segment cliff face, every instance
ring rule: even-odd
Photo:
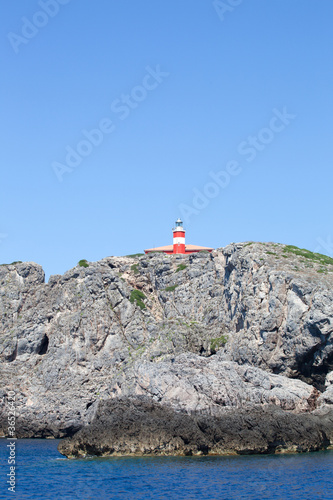
[[[273,405],[294,413],[328,410],[333,401],[333,290],[333,260],[283,245],[252,243],[231,245],[213,252],[180,256],[152,254],[137,258],[110,257],[84,267],[79,266],[60,276],[52,276],[46,285],[41,267],[32,262],[0,267],[0,348],[2,391],[2,427],[6,433],[5,397],[9,389],[17,393],[17,437],[42,436],[67,436],[94,419],[99,402],[116,398],[148,397],[154,402],[185,414],[205,412],[215,418],[227,411]]]

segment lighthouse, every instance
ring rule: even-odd
[[[173,245],[168,245],[152,248],[146,249],[143,251],[147,254],[155,252],[161,252],[167,254],[190,254],[204,251],[208,252],[212,252],[214,248],[208,247],[195,245],[191,244],[185,245],[185,231],[182,220],[178,218],[175,223],[175,227],[172,229],[173,235]]]
[[[183,223],[179,217],[175,223],[175,227],[172,229],[173,233],[173,253],[176,254],[185,254],[185,231],[183,227]]]

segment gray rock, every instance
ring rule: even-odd
[[[333,265],[316,257],[298,255],[283,245],[252,243],[248,244],[233,244],[209,254],[203,253],[181,256],[153,254],[138,258],[108,257],[85,268],[78,266],[62,275],[53,276],[45,284],[43,270],[35,263],[24,263],[0,267],[0,370],[3,392],[0,408],[0,423],[2,434],[6,435],[6,396],[9,390],[16,390],[17,432],[20,437],[65,436],[92,422],[99,402],[125,396],[141,395],[189,415],[197,410],[215,416],[222,410],[232,411],[273,404],[290,414],[307,413],[332,404],[333,314]],[[132,292],[136,290],[144,294],[139,301]]]
[[[91,455],[105,456],[117,455],[210,455],[236,453],[242,454],[300,452],[328,449],[333,428],[333,410],[321,418],[311,414],[291,415],[273,405],[248,409],[225,411],[217,416],[213,416],[198,412],[189,414],[175,411],[172,406],[157,403],[146,397],[132,397],[130,398],[119,398],[100,404],[96,416],[91,425],[80,430],[74,437],[63,440],[58,446],[59,452],[70,458]]]

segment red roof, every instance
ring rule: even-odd
[[[208,247],[195,245],[189,244],[190,245],[185,245],[185,251],[188,252],[202,251],[203,250],[211,251],[214,249],[210,247]],[[156,252],[160,251],[161,252],[172,252],[173,254],[173,245],[168,245],[164,246],[147,249],[145,250],[146,254],[148,252],[152,252],[156,251]]]
[[[173,245],[166,245],[168,246],[164,246],[152,248],[145,250],[145,252],[152,251],[171,251],[172,253],[173,249]]]
[[[214,249],[210,247],[209,247],[194,245],[188,244],[190,245],[185,245],[185,249],[188,250],[192,251],[197,250],[206,250],[210,251]]]

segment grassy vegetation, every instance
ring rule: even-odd
[[[145,255],[142,253],[138,253],[134,254],[127,255],[124,257],[134,258],[139,257]]]
[[[212,352],[216,352],[217,349],[224,346],[226,343],[228,339],[228,336],[226,335],[219,336],[221,337],[211,339],[211,343],[210,347]]]
[[[330,257],[319,253],[315,253],[310,251],[306,249],[302,249],[292,245],[286,245],[283,250],[284,253],[289,253],[303,257],[313,262],[318,263],[324,265],[329,265],[327,264],[333,265],[333,258]]]
[[[275,252],[267,251],[266,252],[267,254],[276,256],[277,254]]]
[[[131,303],[136,303],[141,309],[145,309],[146,307],[143,301],[146,297],[142,291],[135,289],[131,291],[130,299],[129,299]]]
[[[177,272],[181,271],[187,268],[188,267],[184,264],[179,264],[176,270],[176,272]]]
[[[5,266],[19,264],[23,262],[21,261],[15,261],[10,264],[1,264],[0,266]]]
[[[89,265],[87,261],[88,260],[83,259],[79,261],[78,264],[81,267],[85,267],[85,268],[89,267]]]
[[[180,321],[179,324],[186,326],[187,328],[191,328],[192,327],[196,324],[198,324],[198,322],[194,320],[190,320],[189,323],[184,322]]]
[[[242,248],[244,248],[253,244],[255,243],[251,241],[252,242],[249,242],[243,245],[245,246]]]
[[[139,274],[138,265],[139,264],[133,264],[131,267],[131,269],[134,273],[135,274]]]
[[[170,286],[165,288],[165,291],[170,292],[175,290],[178,286],[178,284],[174,284],[176,285]]]

